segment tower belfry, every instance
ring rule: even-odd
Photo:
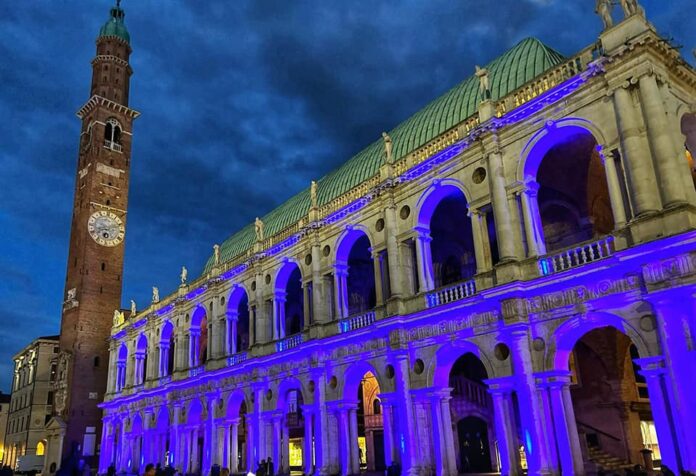
[[[101,432],[101,412],[97,405],[102,401],[106,388],[109,354],[108,340],[115,310],[120,308],[131,151],[132,126],[139,113],[129,107],[129,89],[132,72],[129,62],[131,52],[130,37],[124,21],[125,13],[117,0],[96,39],[96,55],[92,61],[92,77],[89,100],[76,112],[82,122],[76,171],[74,199],[60,336],[60,351],[55,360],[53,417],[47,425],[48,446],[44,470],[49,470],[53,462],[58,468],[62,456],[75,450],[92,468],[96,464]]]

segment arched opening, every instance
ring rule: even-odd
[[[256,470],[253,459],[253,455],[248,454],[252,450],[251,446],[247,444],[248,437],[247,405],[243,393],[234,393],[229,398],[227,404],[227,427],[224,434],[225,438],[229,438],[229,444],[223,445],[223,462],[222,466],[229,468],[232,474],[244,472],[248,473]]]
[[[305,321],[304,316],[304,299],[302,285],[302,277],[300,269],[298,265],[292,262],[286,262],[280,269],[276,278],[275,290],[276,310],[275,335],[282,339],[287,336],[299,333],[303,330]]]
[[[487,371],[480,359],[471,353],[466,353],[456,360],[449,373],[449,386],[453,389],[450,407],[452,417],[457,468],[460,473],[488,473],[498,466],[494,441],[493,410],[485,381],[488,377]]]
[[[155,463],[159,463],[164,467],[174,462],[171,448],[169,438],[170,435],[169,414],[168,408],[162,407],[157,415],[156,424],[156,430],[151,440],[152,450],[152,454],[155,460]]]
[[[141,334],[138,339],[134,356],[135,360],[134,385],[142,385],[145,381],[147,377],[148,342],[145,334]]]
[[[111,118],[107,120],[105,127],[104,139],[107,146],[114,144],[121,145],[121,127],[119,123],[115,119]]]
[[[36,451],[36,455],[39,456],[43,456],[45,453],[46,444],[45,440],[42,440],[37,443]]]
[[[128,358],[128,349],[126,344],[122,343],[119,349],[116,370],[116,381],[115,388],[118,393],[125,387],[126,381],[126,374]]]
[[[386,469],[385,448],[383,425],[383,417],[379,398],[380,390],[378,381],[373,373],[367,372],[361,381],[358,391],[358,400],[357,419],[360,468],[369,472],[382,472]]]
[[[583,456],[604,471],[616,471],[620,466],[631,467],[644,464],[644,457],[641,451],[647,448],[651,450],[655,466],[659,466],[662,458],[646,382],[634,360],[638,358],[638,349],[627,335],[613,327],[607,326],[590,330],[576,341],[567,360],[567,368],[570,372],[570,393],[580,444],[588,449]]]
[[[236,287],[231,294],[228,303],[227,317],[228,321],[227,349],[229,354],[234,354],[248,350],[251,344],[250,339],[250,318],[248,300],[248,296],[244,288],[240,287]]]
[[[140,468],[144,466],[144,456],[142,452],[143,444],[143,429],[142,420],[139,413],[134,416],[131,426],[131,440],[133,443],[130,456],[128,463],[128,466],[132,472],[137,474],[140,472]]]
[[[160,377],[163,377],[172,375],[174,371],[174,359],[176,351],[175,346],[174,325],[168,320],[162,327],[160,346]]]
[[[373,309],[376,305],[375,271],[372,256],[370,240],[366,234],[359,230],[351,230],[343,238],[337,249],[336,264],[337,301],[340,316],[345,317],[366,312]]]
[[[449,184],[441,184],[427,191],[420,206],[416,228],[417,236],[417,253],[421,268],[421,291],[427,291],[471,279],[477,273],[477,267],[472,220],[469,216],[467,199],[459,187]]]
[[[281,474],[302,473],[307,465],[307,458],[312,458],[312,450],[305,442],[305,427],[306,423],[303,409],[304,399],[298,382],[293,382],[286,386],[281,386],[280,392],[282,392],[278,405],[284,416],[280,436],[282,441],[279,470]]]
[[[605,170],[599,153],[597,140],[587,129],[576,126],[548,127],[543,137],[532,149],[528,158],[525,174],[529,180],[538,182],[538,207],[546,250],[550,252],[565,248],[609,234],[614,230],[614,222]]]
[[[196,367],[202,365],[204,365],[207,360],[208,327],[207,315],[204,306],[198,306],[192,316],[190,331],[190,363],[191,367]]]
[[[202,412],[203,410],[201,402],[195,397],[191,402],[187,414],[187,419],[188,427],[186,431],[189,433],[188,437],[191,444],[190,448],[185,448],[186,453],[183,455],[184,467],[185,473],[200,475],[203,458],[204,444],[204,422],[202,419]]]

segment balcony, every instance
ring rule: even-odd
[[[189,375],[190,377],[194,377],[204,372],[205,370],[205,365],[199,365],[199,366],[189,369]]]
[[[462,282],[446,287],[426,294],[426,307],[430,308],[458,301],[473,296],[476,292],[476,285],[474,279]]]
[[[539,271],[542,276],[547,276],[585,265],[609,257],[614,253],[613,240],[612,235],[599,240],[585,243],[567,249],[552,255],[548,255],[539,259],[538,263]]]
[[[349,317],[343,319],[338,322],[338,329],[339,333],[345,333],[372,325],[376,320],[376,314],[374,310],[367,312]]]
[[[287,337],[276,342],[276,351],[281,352],[298,347],[304,341],[303,334],[299,333]]]

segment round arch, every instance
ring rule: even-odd
[[[495,369],[487,355],[474,343],[466,340],[462,340],[454,343],[443,344],[435,353],[428,368],[428,381],[431,386],[442,388],[447,388],[449,385],[449,380],[451,371],[458,359],[466,354],[472,354],[481,361],[489,378],[496,377]]]
[[[227,300],[227,309],[236,311],[241,303],[245,297],[248,299],[248,294],[246,288],[241,284],[234,284],[231,290]]]
[[[343,378],[341,391],[339,393],[344,399],[349,400],[355,399],[358,393],[362,379],[368,372],[374,375],[381,391],[385,390],[384,379],[381,373],[377,371],[375,367],[368,361],[358,361],[349,366],[344,373]]]
[[[137,342],[136,343],[136,352],[147,352],[148,344],[148,339],[145,333],[141,333],[138,338]]]
[[[336,245],[334,247],[334,262],[337,264],[347,264],[349,256],[354,244],[362,237],[366,235],[371,247],[374,241],[368,228],[362,225],[350,225],[340,234],[336,241]]]
[[[120,346],[118,354],[118,360],[124,362],[122,361],[127,361],[128,355],[128,347],[127,345],[124,341]]]
[[[242,404],[245,404],[246,408],[250,407],[249,399],[243,390],[239,389],[234,391],[230,393],[226,399],[226,418],[237,418],[240,416],[240,412]]]
[[[303,278],[302,268],[300,265],[295,259],[285,258],[276,273],[274,284],[274,291],[284,291],[287,287],[290,278],[296,269],[299,270],[301,281]]]
[[[437,207],[444,198],[459,194],[463,196],[466,202],[469,203],[470,194],[465,185],[460,181],[453,179],[443,179],[435,182],[422,193],[417,202],[416,206],[417,212],[415,222],[417,227],[429,228],[432,217]]]
[[[189,403],[187,407],[186,416],[186,423],[191,424],[200,423],[203,411],[203,406],[198,398],[193,398]]]
[[[550,121],[540,130],[533,135],[525,145],[523,149],[518,163],[517,174],[517,180],[522,182],[535,181],[540,166],[543,159],[546,155],[553,147],[567,138],[579,133],[591,134],[598,144],[602,145],[607,143],[604,135],[599,128],[590,121],[582,118],[566,118],[558,121]]]
[[[546,362],[547,370],[567,370],[570,356],[577,342],[586,334],[594,330],[606,327],[611,327],[627,336],[636,347],[641,357],[647,357],[652,355],[649,344],[637,329],[620,316],[610,313],[593,313],[583,317],[577,316],[570,319],[557,328],[551,336],[551,340],[556,343],[555,350],[548,353]]]
[[[174,324],[168,320],[163,323],[160,334],[160,342],[169,342],[174,334]]]
[[[290,377],[280,382],[277,389],[276,402],[276,410],[285,410],[287,405],[287,397],[289,392],[294,391],[299,392],[302,397],[303,401],[306,401],[305,396],[307,395],[304,386],[300,380],[294,377]]]
[[[207,321],[207,313],[205,307],[199,304],[195,309],[192,315],[191,319],[191,323],[190,325],[191,329],[200,329],[202,324],[205,318]]]

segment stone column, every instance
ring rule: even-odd
[[[398,244],[397,237],[399,233],[396,215],[396,206],[391,196],[387,200],[388,206],[384,209],[385,227],[385,237],[387,250],[391,296],[393,298],[401,298],[404,293],[403,269],[398,249]]]
[[[302,409],[304,420],[304,429],[303,452],[303,470],[305,475],[309,475],[313,474],[314,467],[313,462],[313,407],[310,405],[303,405]]]
[[[304,315],[303,324],[303,329],[308,329],[313,321],[311,302],[312,297],[310,291],[310,281],[305,281],[302,283],[303,303],[303,317]]]
[[[347,476],[352,474],[352,453],[351,448],[352,444],[350,431],[349,416],[349,411],[340,405],[336,410],[339,426],[340,463],[341,473],[342,476]]]
[[[393,420],[393,413],[394,395],[380,394],[379,396],[382,409],[383,421],[384,447],[385,459],[386,467],[390,466],[392,462],[397,462],[400,460],[395,457],[394,429]]]
[[[328,438],[329,426],[326,399],[326,377],[324,368],[317,368],[310,370],[312,379],[315,383],[314,400],[314,438],[315,466],[315,474],[325,476],[331,474],[331,460],[330,456],[329,445],[336,442],[331,442]]]
[[[285,416],[280,414],[279,418],[281,427],[282,440],[282,444],[280,448],[281,457],[282,463],[283,474],[287,473],[288,474],[290,473],[289,450],[289,429],[285,421]]]
[[[313,290],[312,301],[313,299],[314,319],[317,322],[329,322],[331,314],[327,304],[327,299],[328,291],[324,287],[324,280],[321,271],[321,244],[318,239],[313,243],[311,252],[312,260],[312,270]],[[328,303],[330,306],[334,303]]]
[[[275,291],[273,302],[273,340],[278,340],[285,337],[285,307],[286,293],[283,291]]]
[[[226,442],[228,449],[228,457],[230,472],[235,473],[240,471],[238,454],[239,454],[239,445],[238,441],[239,437],[239,427],[241,420],[240,418],[236,418],[231,420],[226,437]]]
[[[555,440],[555,444],[560,462],[562,474],[585,475],[584,466],[577,429],[575,423],[575,418],[572,408],[568,412],[564,396],[565,388],[569,391],[570,381],[570,371],[551,371],[537,374],[542,389],[548,392],[548,396],[551,415],[550,419],[553,425],[551,440]],[[571,431],[571,426],[568,420],[569,415],[573,423],[574,434]]]
[[[451,418],[450,402],[451,398],[451,389],[448,394],[440,399],[440,404],[442,408],[441,412],[443,420],[443,428],[447,453],[446,456],[447,460],[447,464],[450,474],[458,474],[455,451],[455,445],[453,435],[453,426]]]
[[[529,474],[554,474],[554,465],[549,455],[549,448],[547,444],[545,432],[545,420],[542,409],[543,408],[536,387],[528,335],[528,331],[524,328],[509,330],[509,337],[512,363],[515,370],[516,386],[524,442],[527,454]]]
[[[642,137],[640,116],[634,105],[631,94],[626,88],[628,84],[616,89],[613,96],[620,138],[622,142],[625,169],[630,181],[629,189],[635,215],[640,216],[657,212],[661,206],[659,193],[656,183],[656,178],[651,158],[645,142]]]
[[[233,355],[237,353],[237,348],[236,329],[238,317],[238,311],[234,310],[228,310],[226,314],[225,323],[225,330],[224,335],[225,335],[223,348],[224,348],[225,355]]]
[[[654,74],[646,74],[639,78],[641,100],[652,151],[654,156],[663,205],[665,208],[688,203],[686,197],[680,172],[682,157],[678,157],[670,132],[663,98],[661,94]]]
[[[384,285],[381,267],[381,259],[382,261],[381,253],[378,251],[371,250],[372,257],[373,263],[373,267],[375,284],[376,302],[376,307],[380,307],[384,304],[383,289]]]
[[[410,392],[410,385],[408,355],[404,354],[395,354],[393,360],[393,365],[395,372],[395,393],[399,404],[396,408],[396,414],[398,422],[398,430],[401,453],[402,475],[416,476],[418,472],[417,450],[415,444],[413,433],[415,426],[415,421],[413,407]]]
[[[351,454],[351,464],[352,474],[360,474],[360,464],[358,438],[357,411],[357,403],[355,404],[351,404],[348,408],[348,415],[350,428]]]
[[[338,319],[349,317],[348,296],[347,282],[348,274],[348,266],[345,264],[337,264],[335,266],[335,286],[336,308],[338,311]]]
[[[515,247],[512,221],[510,211],[508,207],[506,185],[503,163],[503,157],[496,144],[496,149],[488,155],[488,168],[490,176],[490,182],[491,198],[495,222],[496,233],[498,242],[500,260],[503,261],[517,259]]]
[[[505,378],[490,379],[485,381],[493,400],[494,418],[495,430],[501,462],[501,475],[516,476],[520,474],[517,449],[518,443],[515,421],[512,405],[512,392],[514,388],[514,382],[512,377],[503,377]]]
[[[615,229],[619,229],[625,226],[627,221],[622,192],[614,156],[603,146],[599,144],[598,149],[601,160],[604,165],[608,188],[609,195],[614,221]]]
[[[479,209],[469,208],[469,216],[471,220],[474,247],[476,262],[476,273],[480,274],[492,269],[492,264],[490,248],[485,215]]]
[[[283,460],[281,448],[285,443],[282,438],[282,430],[281,425],[282,419],[282,415],[274,414],[271,416],[273,432],[272,438],[273,444],[273,455],[272,457],[275,471],[279,473],[283,471]]]
[[[428,228],[420,227],[416,227],[415,230],[417,232],[416,241],[416,247],[417,267],[419,282],[419,293],[425,293],[431,291],[435,288],[433,269],[433,265],[431,249],[431,243],[432,239]]]
[[[683,467],[679,450],[680,445],[669,409],[669,404],[664,379],[665,373],[663,356],[638,359],[633,360],[641,367],[640,374],[646,378],[652,413],[655,424],[662,461],[670,468],[677,471]]]
[[[435,456],[435,472],[437,476],[456,476],[458,472],[454,455],[454,448],[448,448],[452,440],[447,438],[447,433],[452,433],[451,426],[451,416],[449,413],[449,401],[451,393],[451,388],[434,390],[430,395],[430,404],[432,431],[433,448]],[[447,405],[447,414],[443,413],[444,407],[443,402]]]
[[[527,182],[524,189],[521,193],[522,208],[524,220],[525,231],[528,248],[528,257],[534,257],[546,255],[546,247],[543,232],[543,227],[538,206],[538,193],[539,185],[535,182]]]

